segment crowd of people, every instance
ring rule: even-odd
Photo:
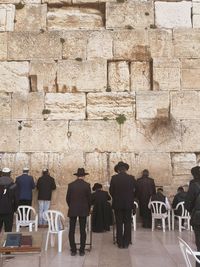
[[[77,247],[75,241],[75,231],[77,219],[79,219],[80,231],[80,244],[79,253],[82,257],[85,253],[86,233],[86,221],[89,214],[92,210],[92,231],[98,233],[110,230],[110,226],[113,224],[114,216],[116,224],[116,237],[118,248],[127,248],[131,243],[131,225],[132,215],[135,211],[134,206],[134,200],[138,201],[139,207],[139,211],[142,221],[143,228],[151,228],[151,211],[149,203],[152,201],[160,201],[164,203],[166,208],[161,212],[165,212],[171,207],[168,198],[164,195],[163,188],[160,187],[156,189],[155,183],[153,178],[149,177],[149,172],[147,169],[143,170],[141,177],[136,180],[134,176],[128,174],[129,165],[121,160],[114,168],[116,174],[111,177],[109,192],[103,190],[103,186],[99,183],[95,183],[92,189],[92,194],[90,184],[85,181],[85,176],[89,175],[84,168],[79,168],[75,174],[76,178],[73,182],[69,183],[66,196],[66,201],[68,206],[69,228],[69,242],[72,256],[77,255]],[[32,190],[37,187],[38,195],[39,227],[45,227],[47,223],[43,217],[43,212],[49,209],[52,195],[52,191],[56,189],[55,179],[51,177],[48,169],[43,169],[42,175],[35,184],[33,177],[29,173],[29,168],[23,168],[23,174],[17,177],[15,183],[11,177],[11,170],[8,168],[3,168],[0,178],[0,232],[3,226],[6,232],[12,232],[13,219],[14,213],[19,205],[32,205]],[[175,209],[178,203],[184,201],[185,207],[191,214],[191,224],[194,230],[197,248],[200,252],[200,167],[196,166],[191,169],[191,173],[194,179],[190,181],[188,192],[187,193],[181,185],[177,190],[177,194],[173,197],[172,208]],[[177,209],[174,214],[179,215],[181,211]]]

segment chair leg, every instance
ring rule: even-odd
[[[32,223],[30,223],[29,226],[29,231],[32,232]]]
[[[62,232],[58,232],[58,252],[62,252]]]
[[[154,231],[155,227],[155,220],[156,219],[152,218],[152,231]]]
[[[20,227],[17,223],[16,225],[16,232],[19,232],[20,228]]]
[[[182,232],[182,223],[181,225],[182,221],[180,217],[178,217],[179,227],[179,232]]]
[[[163,232],[165,232],[165,218],[162,218],[162,224]]]
[[[172,230],[174,230],[175,226],[175,221],[173,213],[172,215]]]
[[[133,228],[135,232],[136,230],[136,216],[134,214],[133,219]]]
[[[168,229],[170,232],[171,228],[171,223],[170,216],[168,216]]]
[[[49,238],[49,232],[47,232],[47,235],[45,247],[45,251],[47,251]]]
[[[35,229],[36,233],[38,230],[38,225],[39,224],[35,223]]]

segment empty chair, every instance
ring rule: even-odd
[[[28,226],[29,227],[29,231],[32,232],[33,226],[35,227],[35,231],[37,231],[38,227],[38,216],[34,208],[30,206],[23,205],[18,207],[16,215],[16,232],[18,232],[20,231],[20,227],[24,227]]]
[[[45,211],[43,214],[44,219],[47,220],[48,224],[48,228],[46,242],[45,249],[47,252],[49,237],[50,235],[51,247],[53,247],[54,246],[55,240],[54,236],[57,235],[58,237],[58,252],[62,252],[62,236],[64,229],[63,223],[65,219],[63,214],[59,211],[53,210],[47,210],[49,211]]]
[[[134,215],[132,214],[133,228],[135,232],[136,230],[136,211],[138,207],[138,203],[135,201],[134,200],[135,210],[135,214]]]
[[[182,224],[183,220],[187,222],[187,229],[189,230],[191,229],[190,224],[190,217],[189,212],[185,209],[184,205],[184,201],[182,201],[177,204],[176,208],[172,210],[172,230],[174,230],[175,220],[175,218],[178,218],[179,232],[181,232],[183,227]],[[179,214],[181,215],[176,214],[175,211],[176,211],[179,210]]]
[[[165,226],[165,222],[167,218],[168,220],[168,228],[170,231],[170,210],[167,210],[167,207],[165,203],[160,201],[151,201],[149,204],[149,208],[151,209],[152,219],[152,231],[154,231],[155,227],[155,221],[156,219],[160,219],[162,221],[162,225],[163,231],[164,233],[166,228]]]

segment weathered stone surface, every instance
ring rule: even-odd
[[[180,88],[180,60],[176,59],[156,58],[153,61],[153,86],[154,90],[179,90]]]
[[[0,33],[0,61],[2,60],[6,60],[7,58],[7,33]]]
[[[165,109],[167,112],[169,109],[169,96],[168,92],[155,92],[151,91],[149,92],[137,92],[136,95],[136,109],[137,119],[150,119],[158,117],[161,110],[161,109]]]
[[[130,91],[130,76],[129,67],[129,63],[125,61],[116,61],[114,62],[109,62],[108,65],[108,85],[112,92],[113,91]]]
[[[57,8],[53,8],[49,7],[48,10],[47,17],[47,21],[48,29],[51,30],[60,30],[79,29],[99,29],[103,27],[104,25],[104,15],[101,11],[96,8],[73,6],[68,7],[67,5],[67,7]]]
[[[91,33],[90,33],[88,37],[87,50],[87,59],[98,58],[112,59],[113,55],[113,51],[112,50],[113,46],[112,35],[109,31],[95,31]]]
[[[0,156],[0,160],[1,164],[0,168],[2,169],[2,168],[6,167],[10,168],[11,172],[11,176],[14,180],[15,176],[15,169],[16,157],[16,153],[2,153]]]
[[[27,4],[21,9],[16,9],[15,20],[16,20],[15,25],[15,31],[34,31],[45,30],[46,28],[46,20],[47,10],[47,6],[46,4],[40,5],[42,4]]]
[[[86,105],[86,99],[85,94],[81,93],[64,93],[66,94],[58,93],[47,93],[45,97],[45,108],[51,110],[51,112],[48,117],[48,120],[81,120],[85,119]]]
[[[192,1],[192,18],[193,28],[200,28],[200,2]]]
[[[118,92],[116,93],[89,93],[87,96],[87,109],[88,119],[102,119],[106,118],[111,119],[116,119],[117,115],[124,114],[126,118],[127,117],[134,117],[135,113],[135,95],[134,93]]]
[[[182,151],[192,152],[193,153],[195,151],[200,151],[200,148],[199,137],[197,133],[200,131],[200,121],[199,119],[197,120],[182,120]]]
[[[128,30],[124,31],[118,31],[113,33],[114,39],[113,43],[114,59],[120,59],[140,61],[149,60],[150,56],[149,48],[148,47],[147,32],[143,30]]]
[[[0,0],[0,4],[18,4],[20,1],[21,0]]]
[[[57,64],[52,60],[47,61],[41,60],[34,60],[30,62],[30,70],[29,74],[31,79],[31,91],[33,92],[37,91],[42,92],[56,92],[57,87],[56,80]]]
[[[79,4],[94,3],[99,3],[112,2],[116,2],[116,0],[72,0],[72,3],[75,4]]]
[[[78,31],[64,31],[62,37],[64,41],[63,44],[63,51],[62,51],[64,60],[65,59],[69,59],[86,60],[87,46],[87,44],[88,32]]]
[[[193,15],[192,19],[193,23],[193,28],[200,28],[200,15]]]
[[[43,120],[42,110],[44,109],[44,94],[40,92],[41,93],[36,92],[28,93],[22,93],[18,92],[12,94],[12,119],[16,120],[23,120],[32,119]]]
[[[51,5],[52,4],[62,4],[60,5],[67,4],[72,4],[72,0],[42,0],[42,3],[47,3]]]
[[[172,159],[173,175],[190,175],[191,173],[191,168],[195,166],[196,164],[196,155],[193,153],[172,153]]]
[[[174,32],[173,36],[174,40],[173,42],[174,44],[174,56],[177,58],[199,58],[200,50],[200,41],[199,43],[200,37],[200,29],[175,29]]]
[[[18,32],[14,33],[9,33],[8,38],[8,59],[11,60],[21,60],[44,59],[55,59],[53,60],[60,59],[62,56],[62,45],[60,41],[60,38],[59,33],[56,32],[46,33],[24,32]]]
[[[151,86],[150,81],[150,62],[140,62],[134,61],[136,62],[131,62],[130,69],[131,67],[131,91],[137,91],[146,90],[150,90]]]
[[[57,78],[58,88],[59,92],[63,92],[96,91],[105,91],[107,84],[107,64],[106,60],[102,59],[97,59],[99,60],[78,61],[69,60],[65,61],[60,61],[58,64],[58,69]]]
[[[0,4],[0,31],[13,31],[14,29],[14,25],[15,9],[15,5],[11,4]]]
[[[0,93],[0,120],[6,120],[11,119],[11,95],[7,93],[1,92]]]
[[[148,32],[149,43],[151,56],[152,58],[157,57],[172,57],[173,55],[172,33],[172,30],[156,29],[149,29]]]
[[[0,78],[0,82],[1,86],[0,87],[0,91],[11,92],[21,91],[22,92],[29,92],[30,88],[29,87],[29,81],[28,77],[29,67],[29,63],[27,62],[0,62],[0,74],[1,72]]]
[[[153,10],[153,6],[152,2],[134,2],[130,1],[132,2],[116,3],[106,3],[106,27],[107,29],[120,28],[127,28],[129,27],[133,29],[134,28],[143,28],[150,27],[151,23],[152,25],[154,21]]]
[[[200,90],[200,59],[182,59],[181,79],[181,84],[183,89],[195,89]]]
[[[18,152],[19,150],[19,139],[18,126],[18,122],[5,121],[1,121],[0,126],[0,130],[1,134],[0,143],[1,151],[6,152]]]
[[[192,27],[191,22],[191,2],[187,1],[175,2],[162,2],[156,1],[155,4],[155,16],[156,26],[159,27],[171,28],[182,27],[188,28]]]

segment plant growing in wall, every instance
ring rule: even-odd
[[[124,124],[124,123],[126,120],[126,118],[124,114],[119,114],[116,118],[116,120],[119,125]]]

